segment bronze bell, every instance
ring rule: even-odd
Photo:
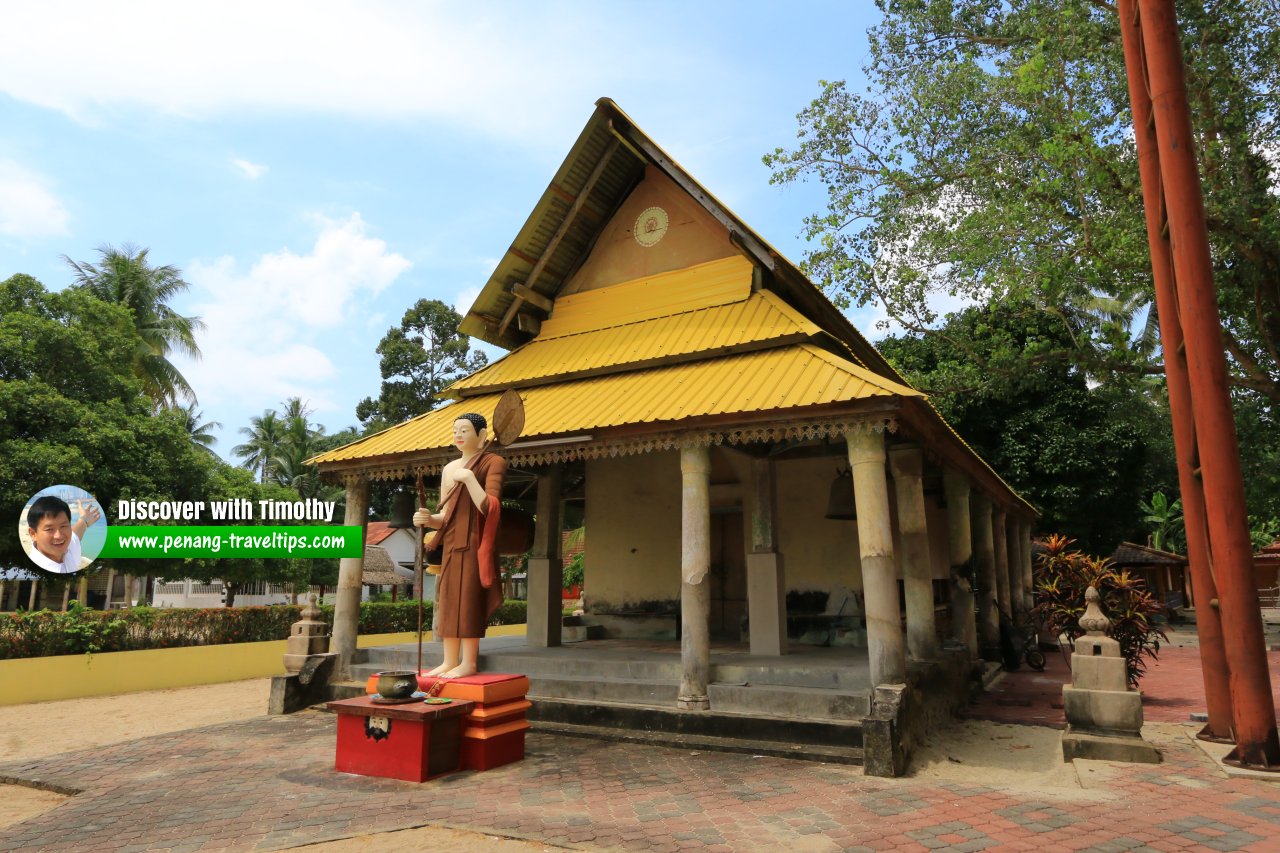
[[[413,516],[416,510],[414,496],[410,492],[402,491],[396,493],[393,497],[393,502],[388,522],[388,526],[396,529],[413,527]]]
[[[831,486],[827,511],[824,518],[836,520],[856,520],[856,511],[850,468],[840,469],[838,466],[835,478]]]

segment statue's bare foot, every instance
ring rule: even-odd
[[[446,661],[426,673],[426,677],[440,677],[455,665],[450,662]]]
[[[447,678],[455,678],[464,677],[476,674],[477,669],[475,665],[464,664],[463,663],[445,673],[442,677]]]

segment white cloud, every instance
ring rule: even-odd
[[[454,296],[453,305],[454,310],[464,317],[470,309],[479,295],[482,289],[482,284],[468,287],[462,289]]]
[[[251,180],[256,180],[268,171],[268,167],[262,164],[258,164],[241,158],[233,158],[231,163],[239,169]]]
[[[185,270],[197,301],[193,312],[204,320],[207,329],[197,337],[204,359],[181,365],[182,371],[204,402],[234,401],[251,409],[272,407],[285,397],[302,396],[318,411],[341,409],[329,384],[338,375],[333,361],[345,359],[352,343],[343,327],[361,314],[373,299],[412,265],[404,256],[390,251],[384,240],[369,236],[366,224],[357,212],[343,221],[315,217],[318,232],[313,246],[303,255],[286,248],[262,256],[244,271],[233,257],[223,257],[211,262],[195,261]]]
[[[285,0],[265,4],[248,0],[196,4],[149,0],[120,4],[45,1],[6,8],[5,30],[24,37],[9,39],[0,55],[0,93],[90,122],[115,109],[134,107],[197,118],[237,110],[290,110],[394,118],[429,116],[502,135],[558,128],[568,119],[582,120],[592,99],[633,79],[635,58],[622,55],[641,48],[600,38],[601,23],[590,8],[571,4],[506,4],[498,8],[389,0]],[[713,74],[712,63],[673,47],[645,50],[644,71],[653,86],[686,85],[692,65]],[[571,51],[548,50],[548,45],[574,45]]]
[[[69,214],[59,199],[50,189],[44,178],[12,161],[0,159],[0,235],[29,239],[63,235],[68,233]]]

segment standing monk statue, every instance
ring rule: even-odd
[[[437,634],[443,639],[444,661],[426,674],[448,678],[472,675],[477,671],[479,641],[502,599],[497,562],[497,534],[500,518],[501,494],[508,464],[502,457],[484,450],[487,426],[484,416],[469,412],[458,417],[453,423],[453,439],[462,456],[443,467],[441,482],[441,501],[436,514],[420,508],[413,517],[415,526],[437,528],[433,541],[442,548],[442,568],[437,584],[436,603],[439,613]]]

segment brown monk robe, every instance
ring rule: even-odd
[[[450,503],[440,530],[440,542],[443,546],[442,570],[437,583],[436,606],[439,610],[438,636],[442,637],[483,638],[491,616],[502,603],[502,593],[497,564],[496,538],[500,517],[500,500],[507,467],[506,459],[492,453],[481,452],[470,467],[486,494],[486,512],[482,514],[462,484],[455,485],[456,496]]]

